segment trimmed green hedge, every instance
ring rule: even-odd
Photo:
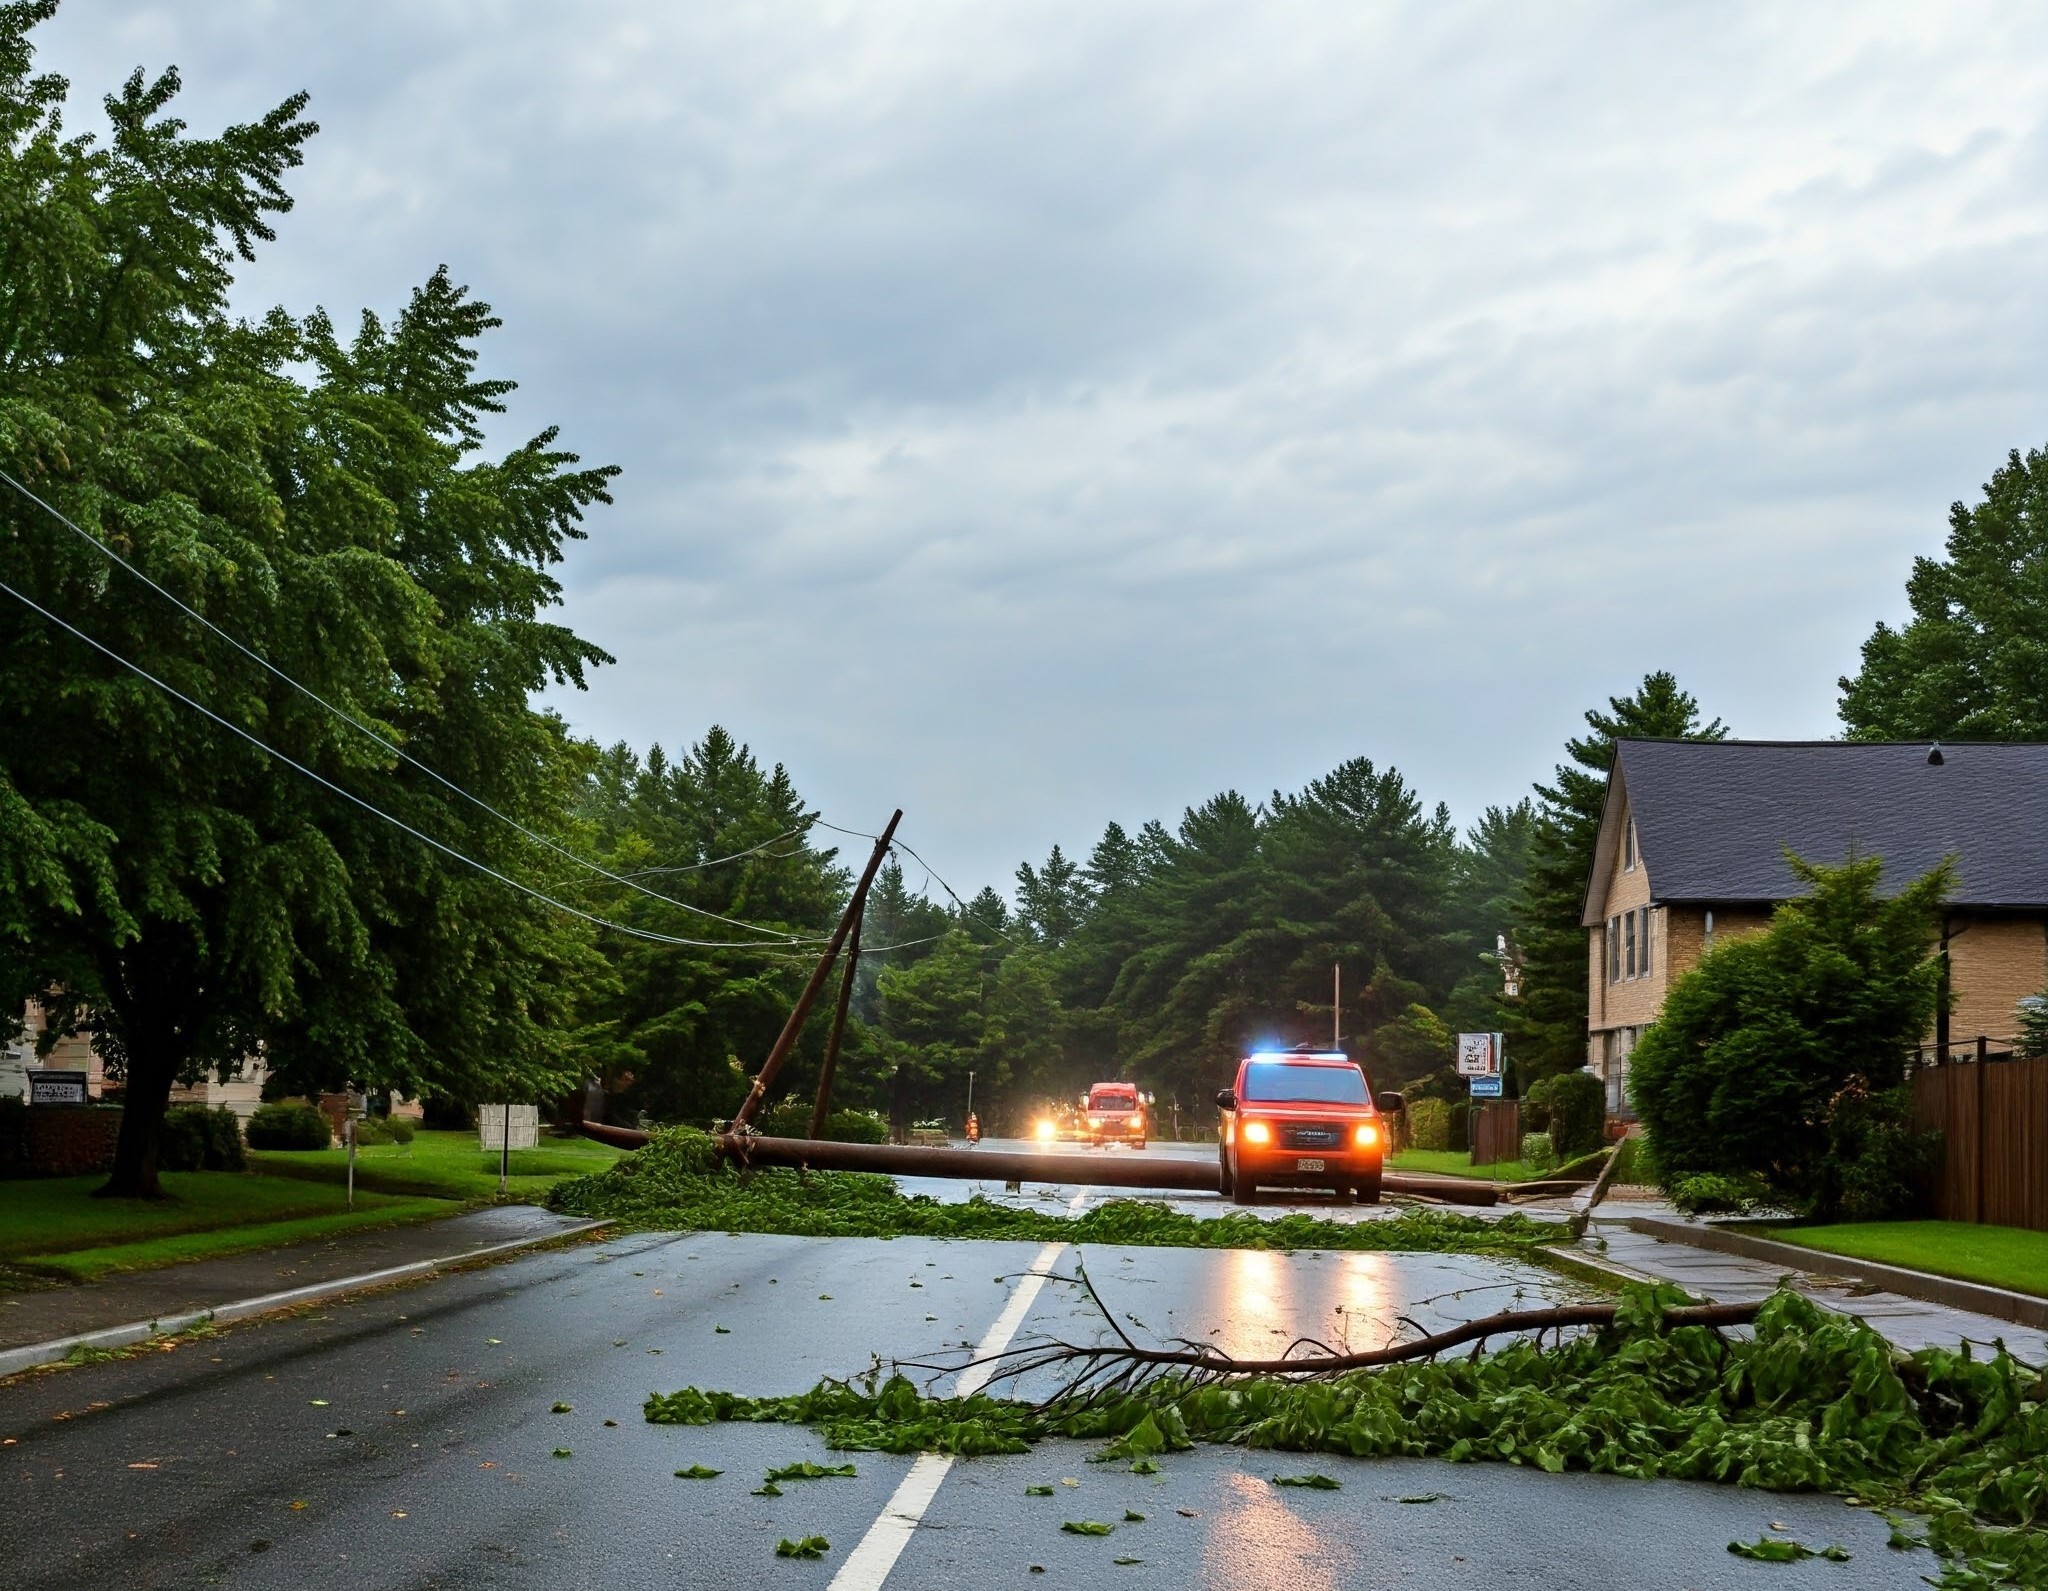
[[[246,1137],[249,1147],[261,1150],[299,1150],[322,1149],[329,1147],[332,1137],[327,1120],[318,1110],[308,1105],[279,1103],[259,1106],[248,1123]]]
[[[158,1169],[166,1171],[240,1171],[247,1169],[240,1121],[233,1111],[225,1107],[211,1108],[187,1106],[170,1108],[164,1119],[158,1150]]]

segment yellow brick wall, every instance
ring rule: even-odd
[[[1991,1038],[1995,1048],[2017,1034],[2016,1004],[2022,997],[2042,993],[2048,986],[2048,933],[2039,919],[1951,918],[1949,948],[1952,999],[1949,1042],[1958,1048],[1971,1044],[1980,1033]]]

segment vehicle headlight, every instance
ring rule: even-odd
[[[1361,1123],[1354,1130],[1353,1140],[1356,1147],[1369,1149],[1377,1146],[1379,1141],[1379,1131],[1376,1125],[1369,1123]]]
[[[1098,1115],[1090,1115],[1088,1121],[1091,1126],[1099,1126],[1103,1125],[1104,1118]]]
[[[1041,1120],[1036,1125],[1035,1132],[1038,1139],[1044,1141],[1054,1140],[1057,1131],[1055,1123],[1050,1120]]]
[[[1264,1121],[1250,1121],[1243,1124],[1242,1135],[1245,1142],[1262,1145],[1270,1143],[1272,1139],[1272,1128]]]

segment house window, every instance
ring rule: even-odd
[[[1632,820],[1625,821],[1623,839],[1624,871],[1633,871],[1637,863],[1636,840]]]
[[[1608,921],[1606,930],[1607,978],[1610,984],[1621,982],[1621,937],[1619,917],[1611,917]]]
[[[1623,915],[1624,960],[1627,978],[1631,979],[1637,978],[1637,914],[1632,911]]]
[[[1650,975],[1652,968],[1651,933],[1651,908],[1646,906],[1640,909],[1640,923],[1638,934],[1640,975],[1646,977]]]

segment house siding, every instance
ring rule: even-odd
[[[1950,917],[1949,922],[1949,980],[1953,997],[1949,1026],[1950,1045],[1957,1049],[1973,1046],[1979,1034],[1990,1039],[1994,1048],[2002,1047],[2018,1033],[2017,1005],[2021,999],[2048,990],[2048,925],[2036,917]]]

